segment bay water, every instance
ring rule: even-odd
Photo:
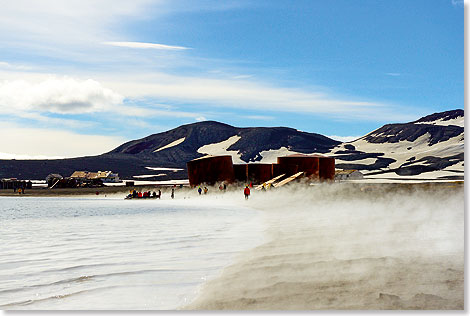
[[[236,255],[263,242],[263,225],[262,214],[247,207],[225,205],[222,199],[215,200],[202,198],[166,200],[124,200],[120,197],[0,197],[0,309],[69,310],[125,309],[130,310],[168,310],[181,308],[193,300],[207,280],[215,277],[235,259]]]

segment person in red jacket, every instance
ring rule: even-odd
[[[244,190],[245,199],[248,199],[250,195],[250,190],[248,186],[247,184]]]

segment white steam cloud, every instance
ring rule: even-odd
[[[464,189],[449,183],[421,190],[418,186],[357,186],[344,184],[309,187],[293,186],[265,192],[254,191],[248,202],[243,200],[242,189],[214,196],[211,203],[216,203],[219,198],[227,205],[241,205],[263,210],[268,228],[266,232],[267,242],[244,254],[236,264],[225,269],[221,277],[210,282],[196,301],[189,305],[188,309],[270,310],[355,309],[463,309],[464,294]],[[203,196],[200,200],[211,199]]]

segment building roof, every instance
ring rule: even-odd
[[[312,157],[327,158],[331,158],[325,155],[319,154],[290,154],[292,155],[287,155],[283,157],[307,157],[305,158]]]
[[[57,178],[62,178],[60,179],[64,178],[59,174],[52,173],[50,174],[46,177]]]
[[[69,177],[73,178],[86,179],[102,179],[106,178],[113,173],[111,172],[113,171],[100,171],[96,172],[82,171],[76,171]]]
[[[69,177],[74,178],[86,178],[88,173],[90,172],[86,171],[74,171],[72,175]]]
[[[201,157],[193,159],[194,160],[190,160],[193,161],[200,160],[210,158],[228,157],[232,158],[232,156],[230,155],[208,155]]]

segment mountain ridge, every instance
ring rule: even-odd
[[[357,169],[371,175],[389,174],[395,176],[413,176],[428,172],[447,170],[452,166],[457,166],[456,172],[463,177],[464,119],[464,111],[460,109],[431,114],[409,123],[387,124],[353,141],[342,143],[317,133],[302,132],[288,127],[247,127],[241,128],[214,121],[208,121],[186,124],[164,132],[153,134],[139,139],[128,141],[108,152],[95,156],[48,160],[0,160],[0,178],[13,177],[24,179],[43,179],[50,173],[60,173],[67,176],[76,170],[111,170],[118,173],[125,178],[152,173],[148,167],[162,167],[183,169],[164,176],[159,176],[157,180],[179,179],[186,178],[186,162],[210,154],[231,154],[235,163],[258,162],[273,163],[277,156],[295,153],[309,154],[314,153],[326,154],[335,157],[337,167],[343,169]]]

